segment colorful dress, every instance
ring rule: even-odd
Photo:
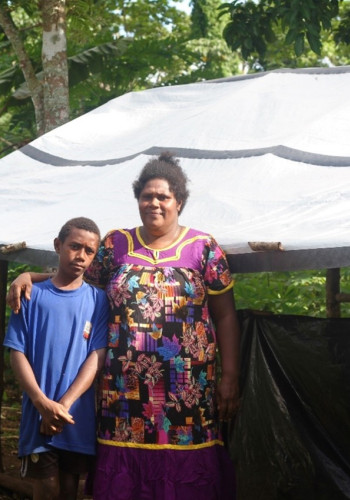
[[[103,241],[97,257],[87,273],[88,280],[105,286],[111,308],[109,346],[99,394],[98,417],[98,461],[94,485],[94,499],[142,499],[221,500],[234,498],[234,473],[221,438],[215,401],[215,378],[216,344],[215,331],[208,312],[208,294],[221,294],[231,289],[233,284],[228,265],[223,252],[212,236],[190,228],[184,228],[179,238],[169,247],[159,250],[149,249],[142,239],[138,227],[131,230],[122,229],[110,232]]]

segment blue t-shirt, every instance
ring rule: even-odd
[[[33,287],[30,301],[22,300],[20,313],[11,315],[7,333],[3,345],[25,354],[32,368],[39,386],[48,398],[58,401],[71,385],[89,354],[93,351],[107,346],[109,307],[105,292],[84,282],[80,288],[67,291],[59,290],[48,280],[41,283],[37,283]],[[88,454],[94,454],[96,437],[94,385],[92,386],[72,405],[69,411],[75,420],[75,424],[65,424],[62,433],[52,436],[45,436],[40,433],[41,416],[25,393],[23,395],[19,448],[19,457],[48,450],[52,447]]]

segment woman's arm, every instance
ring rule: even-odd
[[[209,295],[208,301],[210,314],[215,325],[221,362],[221,378],[218,385],[218,400],[219,418],[224,421],[233,417],[238,408],[239,400],[239,359],[240,337],[240,330],[234,302],[233,292],[231,290],[219,295]]]
[[[17,314],[19,313],[21,299],[22,293],[26,299],[30,301],[32,287],[32,283],[44,281],[52,276],[52,274],[48,273],[25,272],[20,274],[11,284],[6,298],[7,303],[14,313]]]

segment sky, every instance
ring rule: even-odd
[[[180,2],[176,2],[176,5],[179,9],[183,10],[189,14],[190,14],[191,9],[190,4],[190,0],[183,0]]]

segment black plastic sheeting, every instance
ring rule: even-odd
[[[337,500],[350,499],[350,319],[321,319],[302,316],[278,315],[266,315],[244,311],[239,311],[242,334],[241,353],[241,405],[235,420],[228,428],[228,446],[237,468],[238,500]]]

